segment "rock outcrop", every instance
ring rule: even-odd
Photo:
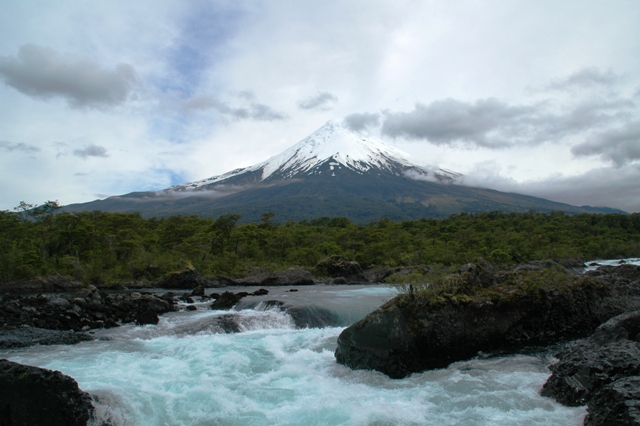
[[[367,280],[363,273],[363,269],[358,262],[348,260],[341,256],[334,255],[324,259],[316,265],[316,269],[319,275],[335,278],[343,278],[346,283],[367,282]]]
[[[588,404],[589,414],[584,424],[593,426],[618,425],[640,425],[640,310],[615,317],[600,326],[591,337],[575,342],[556,355],[560,360],[550,367],[552,374],[543,387],[542,395],[554,398],[565,405],[576,406]]]
[[[109,294],[99,291],[93,286],[89,286],[80,290],[73,295],[58,295],[49,297],[42,294],[36,297],[10,296],[6,295],[0,303],[0,327],[13,327],[26,326],[54,330],[64,330],[85,331],[90,329],[115,327],[122,323],[135,322],[139,324],[157,324],[159,314],[176,310],[175,304],[172,298],[164,298],[149,294],[142,294],[134,291],[129,294]]]
[[[601,389],[588,404],[588,408],[589,414],[585,420],[585,426],[623,426],[640,425],[640,376],[634,376],[617,380]]]
[[[187,268],[186,270],[173,272],[166,275],[157,283],[157,287],[167,289],[174,289],[191,290],[199,286],[205,287],[209,287],[212,285],[207,280],[203,278],[201,274],[193,268]]]
[[[0,425],[39,425],[62,426],[86,426],[93,415],[94,410],[90,395],[80,390],[77,383],[73,378],[66,376],[59,372],[20,364],[2,359],[0,363]]]
[[[480,352],[513,351],[525,345],[547,344],[563,339],[583,337],[593,332],[598,325],[619,314],[640,308],[640,300],[631,284],[637,277],[632,274],[612,278],[607,275],[580,278],[562,275],[558,278],[553,270],[548,274],[549,283],[543,282],[547,277],[534,268],[496,272],[489,281],[482,271],[486,268],[467,266],[444,284],[441,292],[403,294],[393,299],[360,321],[344,330],[338,338],[337,361],[352,368],[377,370],[397,379],[412,373],[446,366],[452,362],[471,358]],[[449,290],[453,282],[459,291]]]
[[[82,287],[81,283],[60,275],[51,275],[53,276],[39,277],[26,281],[15,283],[3,284],[0,288],[2,293],[17,294],[35,294],[42,293],[65,292],[77,291]]]
[[[266,271],[261,271],[256,274],[238,280],[238,284],[242,285],[261,286],[270,286],[311,285],[315,283],[312,274],[308,271],[300,268],[292,267],[291,268],[273,273],[270,273]]]
[[[4,349],[26,347],[38,344],[43,345],[75,344],[84,341],[94,340],[89,334],[82,332],[52,330],[30,327],[2,327],[0,330],[0,349]]]

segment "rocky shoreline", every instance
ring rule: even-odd
[[[411,292],[396,297],[341,333],[335,355],[338,362],[354,369],[375,369],[397,379],[415,372],[444,367],[453,362],[472,358],[480,352],[514,353],[526,346],[545,345],[590,335],[602,324],[593,338],[578,343],[558,355],[560,362],[550,368],[554,373],[543,393],[569,405],[589,405],[588,425],[638,424],[640,359],[639,337],[640,327],[640,266],[599,267],[581,277],[569,277],[568,285],[544,285],[533,288],[504,284],[505,274],[515,274],[523,278],[538,265],[521,265],[520,271],[500,271],[488,273],[481,265],[465,265],[457,275],[460,282],[475,286],[477,294],[446,294],[429,298]]]
[[[79,389],[78,384],[74,379],[59,372],[36,367],[28,366],[6,360],[0,358],[0,425],[6,426],[19,425],[82,426],[86,426],[93,417],[94,409],[91,396],[87,393]]]
[[[602,266],[581,276],[556,264],[550,265],[569,277],[568,282],[526,287],[527,277],[541,274],[543,264],[534,262],[504,271],[497,270],[485,263],[464,265],[455,275],[460,288],[474,288],[478,292],[442,293],[425,298],[412,290],[388,302],[362,320],[345,329],[338,339],[336,361],[355,369],[375,369],[397,379],[415,372],[444,367],[452,362],[476,357],[479,352],[514,353],[526,346],[543,345],[593,335],[565,346],[564,350],[557,354],[558,363],[550,366],[552,374],[541,393],[567,405],[588,405],[587,426],[640,424],[640,266]],[[158,315],[182,309],[194,310],[194,300],[211,301],[210,309],[228,310],[246,296],[266,296],[270,291],[205,293],[212,284],[193,269],[166,276],[162,283],[165,288],[190,292],[156,294],[128,290],[115,294],[93,287],[64,286],[64,280],[58,280],[57,289],[65,288],[66,294],[25,296],[6,293],[0,303],[0,348],[11,348],[41,344],[73,344],[92,339],[90,329],[116,327],[123,323],[158,324]],[[310,272],[294,269],[275,275],[259,271],[241,282],[234,278],[217,286],[269,284],[274,285],[308,285]],[[352,282],[387,276],[396,271],[390,268],[364,271],[356,263],[335,257],[326,267],[324,275],[339,275],[333,281],[341,282],[345,275]],[[42,376],[60,382],[59,372],[28,370],[33,368],[2,360],[0,364],[0,386],[15,380],[15,371],[38,378],[30,386],[44,386]],[[27,401],[0,406],[0,424],[16,424],[16,414]],[[219,318],[220,328],[226,332],[238,332],[232,320],[223,315]],[[300,312],[291,314],[300,326],[313,326],[313,321]],[[81,406],[87,402],[86,396],[78,389],[77,400]],[[30,393],[25,391],[20,398],[30,399]]]
[[[200,272],[190,267],[183,270],[170,273],[155,282],[134,282],[105,284],[93,283],[100,290],[136,290],[143,291],[147,289],[156,288],[172,290],[191,290],[200,286],[204,288],[222,288],[230,286],[259,286],[263,287],[278,286],[301,286],[319,284],[358,284],[367,283],[374,284],[385,283],[387,278],[393,274],[400,275],[406,275],[420,268],[411,266],[403,267],[371,267],[365,270],[355,261],[348,260],[340,256],[330,256],[319,263],[315,269],[316,277],[308,270],[296,267],[280,271],[270,272],[262,268],[252,268],[245,277],[237,277],[218,275],[209,278],[202,276]],[[0,284],[0,293],[12,295],[69,292],[75,292],[87,287],[83,284],[60,275],[46,276],[22,282]]]

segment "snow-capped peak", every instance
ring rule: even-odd
[[[421,180],[441,180],[438,172],[429,171],[415,164],[408,160],[409,154],[397,149],[374,137],[361,135],[349,129],[342,121],[330,120],[318,130],[283,152],[253,166],[236,170],[200,181],[174,187],[174,189],[194,189],[228,180],[237,176],[249,173],[260,173],[260,180],[264,181],[272,178],[291,178],[297,175],[303,175],[317,173],[317,167],[328,162],[331,167],[343,167],[361,174],[374,169],[386,170],[397,174],[404,173],[410,169],[411,173],[408,177],[417,178]],[[420,177],[414,177],[417,173]]]
[[[384,169],[389,169],[391,162],[395,162],[408,166],[413,165],[406,159],[407,154],[393,147],[374,137],[360,135],[347,128],[341,121],[331,120],[313,133],[290,148],[266,161],[259,166],[263,168],[262,180],[266,179],[275,173],[286,177],[307,172],[316,166],[330,160],[350,169],[363,172],[373,167]]]

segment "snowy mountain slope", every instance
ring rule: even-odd
[[[206,189],[219,184],[231,184],[248,180],[254,182],[261,181],[266,182],[281,179],[290,179],[303,176],[319,175],[324,172],[335,177],[336,171],[343,168],[358,174],[387,172],[397,176],[404,175],[412,179],[439,182],[452,182],[462,175],[447,170],[435,168],[429,169],[415,164],[408,159],[408,154],[374,137],[360,135],[347,128],[341,121],[331,120],[307,137],[283,152],[253,166],[237,169],[221,175],[194,182],[173,186],[167,190],[182,191]]]
[[[354,133],[340,122],[330,121],[312,134],[285,151],[253,166],[234,170],[218,176],[157,191],[136,192],[81,204],[65,206],[64,211],[72,212],[100,210],[114,212],[138,212],[144,216],[196,215],[213,218],[228,213],[240,213],[243,222],[259,221],[263,212],[273,212],[277,222],[343,216],[359,223],[367,223],[384,218],[403,220],[431,217],[446,217],[454,213],[500,211],[520,213],[532,210],[542,212],[561,211],[569,213],[612,213],[611,209],[573,206],[525,195],[505,193],[485,188],[474,188],[456,184],[460,174],[435,167],[422,167],[412,162],[405,153],[375,138]]]

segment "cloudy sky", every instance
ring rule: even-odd
[[[0,19],[0,209],[11,209],[23,200],[34,204],[56,199],[66,204],[143,190],[154,190],[215,175],[262,161],[295,143],[331,119],[344,119],[354,129],[374,135],[411,154],[415,162],[447,168],[465,174],[464,184],[529,194],[578,205],[608,206],[640,212],[640,4],[634,0],[455,0],[225,1],[111,0],[107,2],[2,0]]]

